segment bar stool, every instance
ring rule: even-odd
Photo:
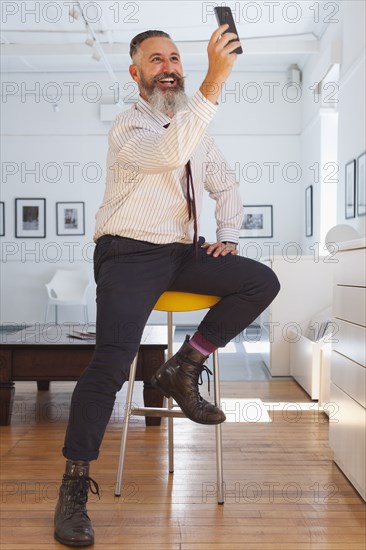
[[[172,397],[168,399],[167,407],[133,407],[133,393],[137,364],[137,353],[130,370],[122,432],[117,478],[115,488],[115,496],[120,496],[127,443],[130,415],[168,417],[169,472],[173,473],[174,467],[173,417],[186,417],[178,406],[174,406]],[[166,291],[160,297],[153,309],[167,312],[168,349],[167,354],[167,360],[173,355],[173,312],[185,312],[209,308],[219,302],[221,298],[217,296],[180,292]],[[223,505],[223,477],[222,444],[221,423],[215,426],[216,436],[216,460],[218,503]],[[214,402],[216,406],[220,407],[220,392],[218,351],[213,352]]]

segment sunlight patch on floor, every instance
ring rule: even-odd
[[[251,422],[271,422],[271,418],[270,418],[262,400],[254,398],[247,399],[229,398],[221,398],[221,407],[226,416],[226,422],[230,423]]]
[[[226,422],[230,423],[253,422],[251,423],[266,422],[273,422],[268,413],[281,412],[285,419],[293,423],[300,421],[304,411],[313,412],[316,417],[320,413],[325,412],[329,414],[330,418],[338,412],[334,409],[334,403],[328,403],[322,406],[317,402],[263,402],[261,399],[255,398],[242,399],[238,398],[221,398],[221,407],[226,416]]]
[[[283,419],[288,422],[292,423],[296,423],[301,421],[305,414],[307,420],[311,419],[315,422],[338,422],[337,415],[339,408],[337,404],[332,402],[320,404],[318,402],[310,401],[308,402],[264,402],[264,406],[271,414],[280,412]]]
[[[268,410],[273,411],[286,411],[294,413],[302,411],[307,411],[322,412],[326,409],[329,409],[336,404],[334,403],[328,402],[322,406],[317,402],[309,401],[311,402],[265,402],[264,405]]]

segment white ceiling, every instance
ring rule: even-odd
[[[134,35],[147,29],[162,29],[169,33],[180,49],[185,67],[201,70],[207,67],[206,44],[217,25],[213,11],[213,5],[222,5],[218,2],[192,1],[131,1],[101,0],[95,1],[37,0],[18,0],[10,2],[2,2],[1,61],[2,72],[66,72],[113,71],[125,70],[130,61],[128,53],[130,40]],[[338,2],[300,0],[296,2],[279,1],[226,2],[233,10],[245,54],[240,56],[235,66],[235,70],[282,71],[296,63],[302,68],[309,57],[316,54],[321,36],[328,25],[327,20],[336,19]],[[106,58],[98,61],[92,58],[92,48],[84,43],[89,34],[85,20],[89,23],[90,29],[103,49]],[[73,19],[69,12],[73,4],[76,10],[83,8],[84,16]],[[314,10],[314,6],[319,6],[319,15]]]

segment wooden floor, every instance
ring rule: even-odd
[[[224,423],[223,430],[226,495],[224,507],[216,502],[214,428],[197,425],[185,419],[175,420],[175,474],[167,474],[167,432],[165,420],[162,427],[145,428],[144,419],[134,418],[131,425],[123,495],[118,499],[113,495],[120,441],[120,419],[123,408],[123,394],[121,394],[105,436],[100,459],[92,464],[91,476],[101,485],[101,499],[90,498],[89,509],[96,532],[96,549],[118,550],[365,550],[365,503],[332,461],[328,441],[328,420],[324,414],[313,411],[299,411],[299,406],[271,413],[272,422]],[[1,428],[1,454],[2,460],[1,483],[1,550],[36,550],[65,548],[53,539],[53,513],[64,465],[60,450],[62,445],[73,383],[54,383],[50,391],[37,394],[35,384],[23,383],[17,385],[12,426]],[[292,379],[254,382],[222,382],[222,397],[259,398],[266,402],[309,402],[308,397]],[[135,402],[140,402],[141,389],[137,383]]]

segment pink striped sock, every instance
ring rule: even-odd
[[[204,338],[200,333],[201,332],[196,331],[189,341],[190,344],[198,351],[204,355],[207,356],[214,352],[214,351],[219,348]]]

